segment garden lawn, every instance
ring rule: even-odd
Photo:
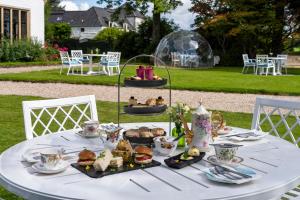
[[[271,94],[280,95],[300,95],[300,75],[300,69],[289,69],[290,76],[258,76],[251,74],[241,74],[241,68],[233,67],[215,67],[217,68],[196,70],[172,68],[174,69],[169,69],[170,71],[173,89],[184,90],[206,91],[221,92],[246,93]],[[61,75],[59,74],[59,70],[38,71],[12,74],[0,74],[0,81],[15,81],[55,83],[59,82],[61,83],[82,84],[105,85],[116,85],[118,77],[116,76],[108,77],[110,76],[84,76],[74,75],[67,76],[66,71]],[[135,67],[128,67],[124,72],[124,76],[120,78],[122,81],[125,77],[129,77],[135,74]],[[159,68],[155,70],[156,74],[164,77],[167,75],[165,69]]]
[[[43,99],[38,97],[20,96],[6,96],[0,95],[0,154],[8,148],[20,142],[25,140],[25,136],[23,120],[22,101],[28,100],[32,100]],[[97,107],[98,113],[101,123],[110,122],[117,122],[117,104],[110,102],[103,102],[97,101]],[[250,128],[252,118],[252,114],[222,112],[224,117],[227,121],[227,125],[232,126],[246,128]],[[140,117],[126,115],[122,115],[121,122],[135,122],[168,121],[168,116],[166,114],[152,117],[147,116],[143,117],[139,116]],[[15,199],[22,199],[10,193],[0,186],[0,198],[12,200]],[[284,125],[279,127],[284,134]],[[265,124],[264,128],[265,127],[269,129],[271,127]],[[300,134],[299,128],[296,132]],[[279,120],[279,117],[273,117],[278,120]],[[289,123],[292,119],[288,119]],[[190,115],[189,117],[188,121],[190,121]]]

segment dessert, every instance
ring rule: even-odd
[[[194,158],[192,156],[188,156],[190,155],[186,152],[185,151],[182,155],[181,153],[180,160],[191,160]]]
[[[139,132],[146,131],[150,131],[150,128],[146,127],[141,127],[137,130],[139,130]]]
[[[80,166],[86,166],[91,165],[95,162],[96,158],[96,154],[93,152],[89,150],[85,149],[84,150],[80,152],[78,156],[79,156],[79,158],[77,162]]]
[[[109,152],[111,151],[107,149],[103,151],[102,151],[96,160],[93,165],[95,170],[98,171],[105,171],[108,167],[110,163],[113,158],[113,156],[111,152]]]
[[[153,137],[162,136],[165,134],[165,130],[162,128],[153,128],[151,131],[151,133],[155,136]]]
[[[134,96],[131,96],[129,99],[129,105],[137,105],[137,99],[134,98]]]
[[[154,75],[153,78],[153,80],[162,80],[162,78],[156,75]]]
[[[117,150],[126,151],[130,152],[131,155],[133,152],[132,146],[130,144],[127,140],[120,140],[118,143],[116,148]]]
[[[137,129],[130,129],[126,131],[126,137],[139,137],[140,135],[139,134],[139,130]]]
[[[155,106],[156,104],[156,99],[152,98],[151,98],[146,101],[146,105],[151,106]]]
[[[160,95],[156,100],[156,105],[164,105],[164,100]]]
[[[119,168],[123,166],[123,158],[121,157],[114,157],[110,162],[109,166],[115,168]]]
[[[135,149],[135,155],[134,162],[137,164],[147,164],[152,162],[152,158],[153,154],[152,149],[149,148],[145,146],[137,146]]]
[[[200,152],[199,149],[193,146],[193,147],[190,148],[188,152],[188,155],[191,156],[200,156]]]
[[[150,137],[154,137],[153,133],[149,131],[140,131],[140,137],[149,138]]]
[[[116,149],[113,150],[112,153],[114,157],[122,157],[124,162],[129,162],[131,159],[132,153],[133,155],[133,150],[130,144],[127,140],[120,140],[116,148]]]

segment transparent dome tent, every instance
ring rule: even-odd
[[[169,34],[162,39],[157,47],[155,52],[155,56],[165,63],[166,65],[175,67],[194,68],[206,68],[213,67],[214,63],[214,58],[212,50],[207,40],[199,34],[195,32],[191,31],[181,30],[183,31],[173,32]]]

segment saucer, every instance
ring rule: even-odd
[[[207,157],[207,161],[211,163],[212,164],[221,165],[219,164],[224,164],[230,166],[237,166],[242,162],[243,162],[244,159],[240,157],[236,156],[234,156],[234,157],[230,163],[219,161],[215,155],[210,155],[212,156]]]
[[[228,127],[226,126],[225,128],[218,130],[217,134],[218,132],[218,135],[225,135],[230,133],[234,130],[230,127]]]
[[[33,150],[29,149],[30,150],[26,150],[24,153],[23,155],[22,153],[22,160],[30,163],[35,163],[39,162],[41,158],[40,154],[37,150]]]
[[[100,137],[100,134],[98,133],[94,135],[87,135],[83,134],[83,131],[78,131],[80,132],[76,132],[76,134],[82,137],[87,138],[95,138]]]
[[[44,174],[54,174],[59,173],[64,171],[69,167],[69,163],[63,160],[62,160],[56,165],[58,166],[56,166],[52,169],[45,168],[43,164],[41,162],[35,163],[32,167],[36,172]]]

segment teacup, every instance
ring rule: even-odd
[[[58,163],[62,160],[62,151],[58,149],[48,149],[40,152],[41,158],[41,162],[46,169],[52,169],[56,167]]]
[[[90,120],[92,121],[87,121],[83,123],[82,127],[83,131],[83,134],[89,136],[97,135],[98,133],[99,126],[99,122],[98,121],[94,121]]]
[[[241,145],[234,144],[228,143],[222,143],[218,144],[210,144],[214,146],[217,160],[222,163],[228,164],[228,163],[230,164],[235,156],[238,149],[238,147],[243,146]]]

